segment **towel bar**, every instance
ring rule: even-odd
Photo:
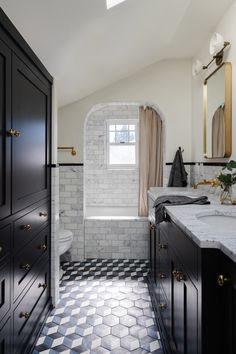
[[[60,147],[62,146],[58,147],[58,150],[71,150],[71,155],[75,156],[76,155],[76,151],[74,147],[73,146],[71,147]]]

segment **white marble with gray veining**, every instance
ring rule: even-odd
[[[236,229],[225,232],[221,229],[205,223],[199,219],[199,216],[206,215],[224,215],[234,217],[236,218],[236,205],[221,205],[219,201],[219,196],[212,193],[208,190],[199,189],[195,190],[191,188],[167,188],[153,188],[148,192],[149,198],[149,210],[153,212],[154,210],[150,204],[159,196],[164,195],[187,195],[192,196],[207,195],[212,204],[208,205],[200,205],[168,206],[166,209],[174,222],[199,246],[202,248],[217,248],[221,250],[235,262],[236,262]],[[153,222],[153,213],[149,216],[149,220]]]

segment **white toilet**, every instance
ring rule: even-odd
[[[73,237],[73,235],[71,231],[63,229],[59,229],[59,256],[60,256],[70,249],[72,245]]]

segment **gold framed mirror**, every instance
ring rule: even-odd
[[[231,63],[227,62],[222,64],[205,79],[204,84],[204,158],[217,158],[230,157],[232,152],[232,67]]]

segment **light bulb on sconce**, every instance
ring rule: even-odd
[[[197,59],[197,60],[194,61],[192,65],[192,75],[195,76],[199,74],[203,69],[203,65],[201,61]]]
[[[214,33],[210,40],[209,51],[210,53],[213,57],[211,61],[206,65],[203,65],[200,60],[196,59],[193,63],[192,68],[192,75],[195,76],[199,74],[202,70],[204,70],[208,69],[211,64],[215,61],[216,65],[219,66],[223,61],[223,56],[225,48],[229,46],[230,42],[224,40],[224,39],[222,35],[218,33]]]
[[[212,56],[216,55],[224,46],[224,39],[222,35],[218,33],[214,33],[212,37],[211,38],[209,47],[209,51]]]

